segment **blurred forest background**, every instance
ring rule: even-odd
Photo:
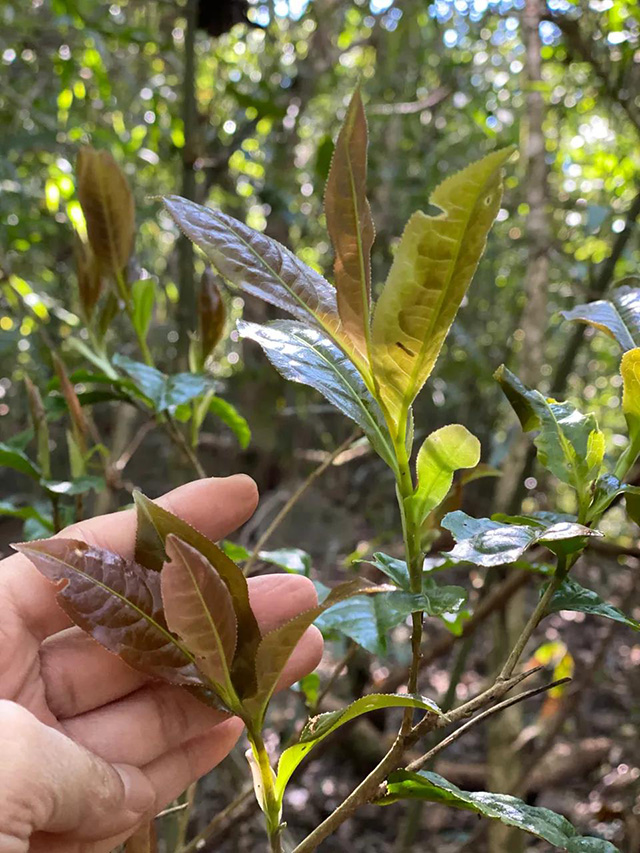
[[[623,443],[617,346],[607,337],[564,322],[558,312],[600,296],[617,280],[638,271],[640,256],[640,10],[634,0],[254,0],[122,0],[110,4],[86,0],[3,0],[0,12],[0,440],[21,452],[32,438],[25,374],[40,388],[46,412],[52,479],[68,483],[65,400],[51,355],[57,352],[100,437],[105,464],[99,477],[90,464],[71,474],[85,485],[58,490],[60,502],[42,498],[33,476],[15,466],[2,470],[0,551],[17,538],[49,534],[57,512],[63,520],[127,505],[133,485],[154,496],[194,476],[188,452],[149,415],[91,379],[97,368],[79,305],[76,239],[86,228],[76,189],[74,165],[82,144],[108,150],[124,170],[135,197],[136,240],[129,278],[151,295],[147,342],[156,368],[171,375],[188,369],[189,334],[197,329],[197,299],[205,264],[175,228],[155,197],[175,192],[221,209],[274,237],[330,277],[333,260],[322,214],[322,194],[338,126],[353,88],[360,82],[369,120],[369,195],[378,233],[373,250],[373,282],[383,282],[404,223],[416,208],[428,210],[428,195],[442,177],[500,145],[516,144],[519,154],[508,167],[504,201],[473,285],[415,415],[423,432],[457,420],[481,439],[484,463],[505,473],[472,482],[457,497],[467,511],[562,509],[569,497],[536,466],[492,374],[502,361],[547,394],[570,397],[595,413],[610,442]],[[263,493],[259,511],[235,540],[251,550],[290,497],[323,462],[324,469],[269,538],[269,548],[300,548],[309,554],[313,577],[330,584],[382,544],[391,554],[400,545],[391,474],[360,443],[335,456],[351,429],[316,393],[281,379],[252,344],[240,345],[234,321],[275,316],[262,304],[225,289],[226,332],[206,365],[219,400],[198,435],[198,458],[207,476],[249,472]],[[566,814],[581,831],[600,834],[626,851],[640,851],[640,750],[638,746],[640,645],[625,627],[574,614],[568,623],[552,615],[539,633],[539,659],[577,676],[573,686],[479,732],[440,762],[438,771],[463,787],[510,790],[520,778],[520,795]],[[493,839],[471,814],[410,806],[363,811],[322,849],[375,851],[550,850],[543,842]],[[289,825],[298,836],[331,811],[370,766],[393,725],[383,715],[353,728],[301,774],[288,803]],[[510,616],[497,608],[465,639],[429,624],[424,690],[440,702],[465,699],[491,674],[491,652],[507,647]],[[577,575],[638,618],[636,529],[614,507],[602,525],[613,541],[583,560]],[[332,639],[319,676],[324,685],[336,661],[348,654],[346,670],[325,701],[401,684],[408,652],[402,627],[385,653],[371,660],[346,638]],[[200,786],[188,831],[178,813],[157,822],[164,849],[207,828],[207,823],[244,785],[241,755]],[[263,843],[251,802],[246,796],[233,814],[241,824],[220,821],[201,849],[249,851]],[[100,307],[106,366],[115,354],[140,360],[138,343],[117,303]],[[304,711],[304,691],[282,700],[277,731],[291,732]],[[536,597],[514,569],[502,588],[503,604]],[[453,574],[478,600],[484,579],[478,571]],[[452,544],[435,528],[434,551]]]

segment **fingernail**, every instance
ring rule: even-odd
[[[125,789],[124,808],[131,811],[143,813],[148,811],[153,807],[155,800],[155,792],[151,784],[143,772],[135,768],[123,765],[114,767],[122,779]]]

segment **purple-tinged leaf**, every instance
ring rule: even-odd
[[[166,549],[169,560],[161,571],[161,586],[165,617],[170,630],[179,636],[189,650],[195,657],[198,668],[213,682],[230,686],[229,673],[236,647],[237,635],[237,621],[229,591],[218,573],[207,559],[194,548],[172,534],[166,539]]]
[[[114,553],[76,540],[54,538],[15,545],[16,549],[23,553],[46,578],[57,584],[57,602],[73,622],[135,669],[173,683],[199,685],[202,681],[191,655],[169,631],[164,617],[160,585],[160,575]]]

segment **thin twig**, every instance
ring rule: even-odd
[[[231,802],[220,811],[204,829],[177,853],[194,853],[202,848],[206,842],[217,834],[220,830],[224,828],[234,813],[252,799],[254,793],[252,784],[242,790]]]
[[[300,498],[313,483],[320,476],[331,466],[335,459],[347,449],[359,436],[362,431],[356,430],[317,467],[310,474],[306,479],[294,492],[260,537],[253,551],[247,560],[243,570],[245,575],[249,574],[266,543]]]
[[[524,692],[503,701],[481,713],[462,725],[450,735],[442,740],[426,753],[406,766],[406,770],[414,772],[419,770],[439,753],[453,743],[471,728],[491,716],[511,706],[570,681],[570,678],[566,677],[545,685]]]

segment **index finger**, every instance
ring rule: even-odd
[[[216,540],[224,537],[247,520],[254,512],[258,498],[256,485],[250,477],[242,474],[224,478],[211,478],[199,480],[183,485],[159,498],[157,503],[180,517],[209,538]],[[21,619],[23,625],[29,632],[40,640],[71,625],[67,615],[57,606],[55,587],[39,573],[24,555],[16,554],[0,562],[0,600]],[[135,545],[136,518],[134,509],[96,517],[68,527],[56,535],[62,537],[79,539],[98,547],[106,548],[129,558],[133,556]]]

